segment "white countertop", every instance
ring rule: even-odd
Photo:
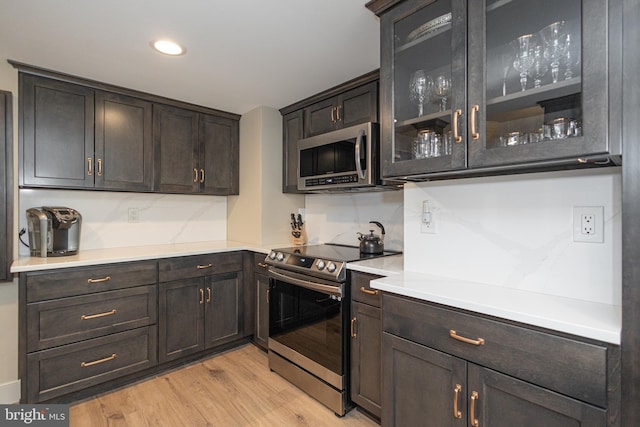
[[[393,293],[459,308],[549,329],[615,344],[620,344],[621,321],[621,306],[611,305],[538,293],[500,286],[496,286],[410,272],[380,278],[371,282],[371,287]]]
[[[84,266],[164,258],[241,250],[248,250],[267,254],[271,248],[290,246],[290,243],[266,245],[259,245],[233,241],[210,241],[204,242],[168,244],[89,250],[83,250],[74,256],[41,258],[25,256],[14,261],[11,267],[11,272],[15,273]]]
[[[403,257],[402,253],[397,255],[393,255],[361,261],[353,262],[347,264],[347,269],[367,273],[383,276],[395,275],[403,272]]]

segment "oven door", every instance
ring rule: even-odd
[[[343,390],[345,385],[344,377],[346,372],[345,359],[346,347],[344,332],[349,313],[347,301],[344,297],[344,284],[326,281],[308,276],[270,267],[269,314],[269,349],[316,376],[339,390]]]

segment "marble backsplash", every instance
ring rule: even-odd
[[[27,228],[25,210],[31,207],[48,206],[63,206],[73,208],[79,211],[83,217],[80,246],[80,250],[162,244],[193,242],[216,240],[226,240],[227,219],[227,197],[196,195],[185,195],[67,190],[21,189],[19,193],[19,229]],[[129,222],[128,208],[139,208],[139,222]],[[29,255],[28,249],[20,243],[19,248],[20,256]],[[28,237],[26,233],[23,238],[28,244]]]
[[[399,190],[367,193],[346,193],[314,194],[306,195],[305,202],[305,216],[309,243],[335,243],[354,246],[359,246],[358,232],[367,234],[373,228],[375,234],[380,234],[380,229],[368,221],[379,221],[385,228],[385,249],[402,251],[404,244],[403,211],[403,191]]]
[[[545,173],[412,184],[405,184],[404,199],[405,270],[451,277],[459,279],[591,301],[617,305],[621,303],[621,185],[620,167],[596,170]],[[573,241],[573,206],[604,206],[604,243],[582,243]],[[421,234],[421,209],[423,200],[429,200],[430,209],[436,213],[436,234]]]

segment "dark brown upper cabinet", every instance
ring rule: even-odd
[[[13,131],[12,133],[13,126],[12,93],[0,90],[0,165],[3,165],[3,169],[0,173],[0,249],[0,282],[12,280],[12,276],[10,272],[10,267],[12,262],[13,246],[13,157]]]
[[[152,183],[152,164],[151,103],[127,96],[114,94],[75,84],[27,74],[20,73],[22,130],[22,149],[20,186],[67,188],[94,188],[131,191],[150,191]]]
[[[223,195],[238,194],[239,155],[238,146],[239,130],[238,121],[222,117],[218,117],[167,105],[154,105],[154,116],[155,159],[156,169],[156,189],[162,192]]]
[[[366,5],[381,16],[381,68],[380,73],[383,177],[417,179],[579,167],[606,164],[619,164],[621,152],[619,115],[614,113],[620,110],[620,59],[616,1],[579,0],[530,2],[525,0],[423,0],[387,1],[373,0]]]
[[[319,102],[309,106],[304,109],[304,133],[305,137],[313,136],[325,133],[337,129],[371,121],[377,122],[378,118],[378,86],[376,81],[365,85],[345,92],[339,95]]]

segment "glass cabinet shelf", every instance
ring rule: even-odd
[[[523,109],[547,100],[561,98],[568,95],[579,94],[581,91],[581,77],[576,77],[569,80],[565,80],[549,84],[536,88],[531,88],[524,91],[509,94],[502,96],[487,99],[486,104],[490,108],[492,112],[497,113],[506,111]]]

